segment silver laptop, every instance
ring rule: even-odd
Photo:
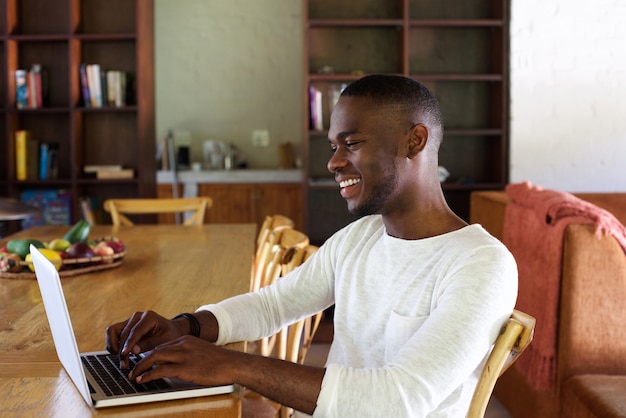
[[[119,357],[106,351],[85,353],[79,353],[77,344],[63,292],[59,275],[54,265],[41,254],[32,244],[30,249],[37,279],[51,330],[57,354],[64,368],[87,403],[97,408],[205,396],[229,393],[235,389],[233,385],[213,387],[199,386],[176,379],[168,378],[142,385],[127,380],[128,371],[119,370]],[[135,363],[139,359],[132,359]]]

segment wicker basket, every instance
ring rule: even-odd
[[[116,268],[122,264],[126,251],[124,251],[108,256],[96,256],[89,258],[74,258],[50,261],[56,264],[63,265],[59,272],[60,277],[69,277],[107,269]],[[19,264],[24,267],[21,272],[11,272],[0,269],[0,278],[13,279],[36,279],[35,273],[30,270],[29,266],[33,263],[21,260]],[[115,237],[105,237],[96,241],[115,239]]]

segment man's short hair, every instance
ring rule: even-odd
[[[379,105],[399,106],[404,111],[412,115],[417,115],[422,120],[416,120],[412,123],[420,122],[426,124],[433,134],[440,140],[443,133],[443,120],[439,103],[431,91],[418,81],[404,76],[394,75],[375,74],[362,77],[347,86],[342,93],[342,96],[367,97]]]

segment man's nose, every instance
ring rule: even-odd
[[[346,166],[347,164],[347,160],[345,156],[345,152],[339,148],[333,153],[328,162],[327,165],[328,170],[332,173],[334,173],[338,170]]]

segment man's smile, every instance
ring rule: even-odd
[[[359,178],[355,178],[357,179],[349,179],[341,181],[339,184],[340,187],[343,188],[359,183],[362,180]]]

